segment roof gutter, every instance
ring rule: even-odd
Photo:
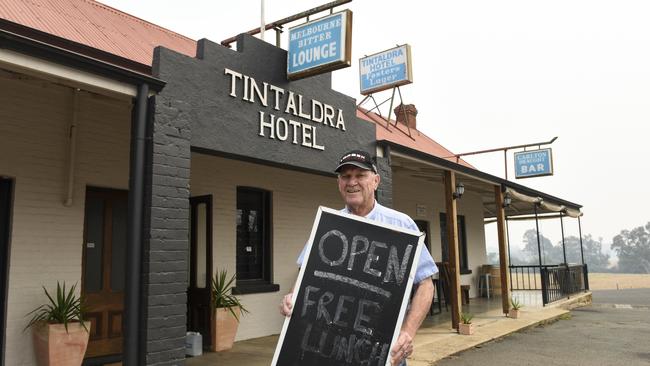
[[[376,141],[378,145],[390,147],[392,151],[401,153],[459,173],[492,183],[500,185],[503,187],[508,187],[526,195],[540,197],[546,200],[560,204],[573,209],[578,210],[583,206],[548,194],[547,194],[519,184],[504,179],[457,163],[404,146],[385,139]]]

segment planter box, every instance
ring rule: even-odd
[[[510,309],[508,314],[510,318],[516,319],[520,317],[521,315],[521,310]]]
[[[474,332],[474,326],[473,324],[469,324],[459,323],[458,332],[463,335],[472,335]]]
[[[63,324],[51,324],[43,323],[32,328],[33,341],[38,365],[43,366],[81,366],[87,347],[89,338],[90,322],[85,323],[87,330],[79,323],[69,323],[67,333]]]
[[[228,308],[217,308],[215,312],[215,320],[213,328],[212,341],[212,351],[217,352],[231,349],[233,345],[239,322],[232,314]],[[233,308],[238,318],[241,316],[240,308]]]

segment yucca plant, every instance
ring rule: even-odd
[[[516,310],[520,310],[523,306],[523,302],[522,304],[517,298],[513,297],[512,296],[511,301],[512,309]]]
[[[50,303],[41,305],[25,316],[33,315],[31,319],[25,328],[26,329],[38,323],[43,322],[53,324],[63,324],[68,333],[68,324],[74,322],[79,322],[87,332],[88,330],[83,320],[84,302],[82,297],[76,295],[76,283],[67,292],[65,281],[62,285],[57,281],[56,297],[52,297],[44,285],[43,289]]]
[[[239,321],[239,319],[233,308],[237,307],[241,309],[241,314],[248,313],[248,312],[241,303],[239,299],[234,295],[232,293],[233,284],[235,280],[235,274],[228,279],[227,270],[222,270],[212,279],[212,294],[213,306],[216,308],[228,308],[234,317]]]
[[[461,313],[460,317],[463,324],[472,324],[473,314],[469,313]]]

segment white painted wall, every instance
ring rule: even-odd
[[[69,123],[71,116],[72,88],[41,81],[16,79],[7,74],[0,74],[0,174],[15,178],[15,184],[7,314],[7,336],[5,364],[14,366],[35,365],[30,330],[23,331],[28,319],[24,315],[46,300],[42,287],[55,288],[57,280],[64,281],[69,285],[81,282],[81,270],[85,187],[89,185],[124,189],[128,188],[128,175],[130,128],[130,107],[128,103],[82,92],[80,96],[78,146],[73,203],[71,207],[63,207],[65,185]]]
[[[445,211],[444,185],[410,177],[402,172],[393,175],[393,202],[394,208],[409,215],[415,220],[424,220],[429,222],[431,253],[435,261],[441,261],[441,238],[439,213]],[[470,297],[476,297],[478,284],[477,276],[481,265],[487,263],[487,259],[484,232],[482,201],[480,196],[469,192],[466,188],[466,193],[457,202],[457,214],[465,216],[468,256],[468,265],[473,274],[461,275],[461,283],[470,285]],[[423,205],[427,208],[425,216],[417,217],[416,205]]]
[[[338,192],[335,178],[320,176],[216,157],[193,153],[190,185],[192,196],[213,194],[213,261],[215,269],[226,269],[231,274],[235,273],[236,253],[236,186],[246,186],[260,188],[270,191],[272,195],[272,207],[273,283],[280,285],[280,292],[240,295],[241,300],[250,313],[242,318],[237,335],[237,340],[241,340],[280,333],[284,319],[279,312],[280,299],[292,289],[298,274],[296,260],[309,236],[319,204],[336,209],[342,208],[342,202]]]

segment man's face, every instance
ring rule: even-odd
[[[338,178],[338,185],[339,191],[348,208],[355,214],[367,214],[374,204],[374,193],[378,186],[380,179],[379,175],[371,171],[359,168],[353,165],[346,165],[340,170]]]

